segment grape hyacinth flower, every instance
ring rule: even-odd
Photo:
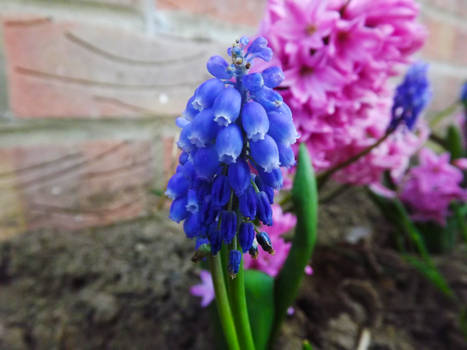
[[[176,172],[169,181],[166,193],[173,201],[170,210],[170,218],[178,223],[182,221],[186,236],[197,240],[199,247],[215,256],[225,244],[229,250],[229,271],[232,277],[238,273],[243,253],[249,252],[256,256],[258,244],[270,253],[275,252],[267,235],[256,228],[258,224],[272,225],[272,208],[274,190],[280,189],[283,182],[280,166],[289,167],[295,164],[292,147],[298,136],[293,123],[290,110],[280,95],[272,89],[282,82],[284,75],[279,67],[270,67],[261,73],[248,73],[257,58],[268,62],[272,57],[272,52],[263,37],[258,37],[250,45],[246,37],[242,37],[227,51],[233,63],[229,64],[221,56],[213,56],[208,60],[207,69],[214,77],[201,84],[190,99],[182,116],[177,119],[177,125],[182,128],[178,144],[182,151]]]
[[[391,112],[392,112],[392,118],[388,130],[395,130],[403,122],[409,130],[412,130],[421,111],[425,108],[431,97],[430,84],[427,77],[428,64],[419,62],[412,65],[407,72],[402,83],[397,87]]]

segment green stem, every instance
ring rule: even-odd
[[[443,119],[447,116],[453,114],[456,109],[458,105],[458,101],[456,101],[441,111],[440,111],[432,117],[430,122],[429,125],[432,130],[442,119]]]
[[[442,147],[442,148],[447,149],[447,146],[445,140],[441,137],[433,133],[431,133],[429,137],[429,140],[437,144]]]
[[[255,348],[249,320],[246,298],[245,294],[243,258],[242,258],[239,271],[234,279],[230,282],[231,292],[231,302],[233,315],[239,338],[241,349],[250,350],[254,350]]]
[[[368,154],[374,149],[380,145],[392,134],[392,130],[387,132],[378,140],[374,144],[370,146],[353,156],[329,169],[323,173],[319,175],[317,179],[318,185],[318,189],[321,189],[330,178],[333,175],[338,171],[346,167]]]
[[[225,284],[221,258],[220,253],[210,257],[210,268],[215,291],[215,298],[218,311],[226,342],[230,350],[240,350],[240,348],[236,331],[232,315]]]

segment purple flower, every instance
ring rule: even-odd
[[[201,306],[206,307],[213,301],[215,297],[215,293],[212,278],[209,272],[205,270],[201,270],[200,273],[201,283],[193,286],[190,289],[190,293],[195,296],[201,297]]]

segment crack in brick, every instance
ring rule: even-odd
[[[94,45],[88,41],[70,32],[65,32],[65,38],[66,38],[73,43],[95,54],[106,58],[110,60],[122,63],[133,65],[148,65],[152,66],[157,65],[164,65],[180,63],[187,62],[203,58],[206,54],[205,50],[188,56],[164,60],[154,61],[150,61],[134,59],[118,55],[112,53],[102,49]]]
[[[15,70],[18,74],[22,74],[28,76],[32,76],[43,79],[59,81],[65,83],[70,84],[99,87],[103,88],[120,89],[143,90],[151,90],[161,88],[180,87],[197,85],[201,83],[201,80],[189,82],[166,84],[122,84],[110,82],[95,81],[89,79],[65,76],[19,66],[15,66]]]

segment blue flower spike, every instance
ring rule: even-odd
[[[242,254],[248,253],[254,257],[258,256],[258,245],[273,254],[270,238],[264,232],[258,233],[255,225],[263,224],[272,225],[272,213],[271,206],[274,201],[274,190],[279,190],[283,183],[281,167],[292,167],[296,162],[291,146],[297,140],[297,133],[293,124],[290,108],[284,103],[280,94],[274,89],[282,83],[284,75],[280,67],[270,67],[261,72],[248,73],[257,60],[270,61],[273,54],[265,38],[259,37],[250,42],[247,37],[242,37],[227,50],[232,63],[219,56],[212,56],[208,61],[206,67],[212,78],[204,82],[196,89],[176,123],[182,129],[177,144],[182,151],[176,172],[168,182],[166,194],[173,201],[169,215],[172,220],[183,223],[183,228],[187,237],[195,240],[198,258],[207,254],[216,255],[224,245],[229,252],[229,272],[234,279],[241,265]]]
[[[403,81],[396,89],[392,108],[391,112],[392,118],[388,128],[388,132],[392,132],[401,124],[405,124],[408,130],[413,130],[419,115],[431,99],[432,94],[429,81],[427,76],[428,64],[421,62],[416,62],[408,70]]]

